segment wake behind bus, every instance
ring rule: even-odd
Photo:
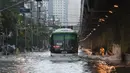
[[[52,55],[53,54],[77,54],[78,52],[78,39],[77,34],[74,30],[67,28],[61,28],[59,29],[58,29],[52,32],[51,36],[50,37],[50,47],[51,57]]]

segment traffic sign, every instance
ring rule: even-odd
[[[21,7],[20,10],[21,13],[29,13],[30,11],[31,10],[24,7]]]

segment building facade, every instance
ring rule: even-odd
[[[48,8],[50,9],[48,9],[50,16],[54,17],[56,21],[57,20],[60,20],[62,26],[63,25],[67,25],[68,23],[67,24],[68,20],[68,0],[49,0],[49,3]]]
[[[79,23],[80,15],[80,6],[81,0],[69,0],[68,11],[68,23],[69,21],[68,25],[77,25]]]

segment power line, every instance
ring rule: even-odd
[[[8,7],[1,9],[0,12],[1,12],[8,9],[18,5],[24,2],[28,1],[30,0],[23,0],[25,1],[21,1],[14,4]]]

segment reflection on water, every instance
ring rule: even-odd
[[[9,61],[11,62],[5,61],[0,61],[0,73],[16,73],[17,71],[17,67],[14,65],[18,64],[15,62]]]
[[[110,71],[112,72],[107,72],[101,71],[97,72],[97,68],[93,66],[94,67],[87,68],[90,69],[91,69],[92,73],[130,73],[130,67],[119,67],[114,70]]]
[[[116,66],[115,68],[117,69],[113,69],[111,70],[112,72],[108,72],[101,70],[101,68],[97,68],[100,65],[100,67],[105,65],[101,65],[101,63],[100,64],[98,64],[98,66],[97,65],[96,66],[94,61],[89,61],[88,64],[84,64],[84,68],[85,68],[89,70],[90,69],[92,71],[92,73],[130,73],[130,67],[127,66],[127,67],[124,67],[124,66]],[[97,72],[98,69],[100,69],[100,71],[99,72]],[[102,69],[106,67],[106,64],[105,67],[102,67]],[[108,66],[110,67],[109,65]],[[85,67],[85,66],[87,66]],[[96,62],[97,63],[97,62]],[[87,68],[86,67],[87,67]]]
[[[82,59],[78,57],[74,56],[72,56],[66,57],[68,56],[62,57],[64,56],[60,57],[56,56],[55,57],[51,57],[51,56],[44,53],[32,53],[30,54],[22,55],[17,58],[13,61],[9,60],[11,61],[0,61],[0,73],[97,73],[93,71],[95,70],[95,68],[92,63],[87,62],[90,61],[90,60],[82,58]],[[116,71],[118,72],[111,72],[114,73],[130,73],[130,68],[117,68]],[[91,72],[92,71],[94,72]]]
[[[67,56],[68,55],[64,56],[53,56],[52,58],[48,52],[43,52],[45,53],[29,53],[20,55],[14,58],[11,58],[14,56],[10,57],[8,57],[10,58],[3,61],[3,60],[1,61],[0,59],[0,73],[90,73],[92,72],[87,69],[89,68],[87,62],[87,61],[82,59],[77,56],[72,56],[74,55],[70,56],[71,55]]]

